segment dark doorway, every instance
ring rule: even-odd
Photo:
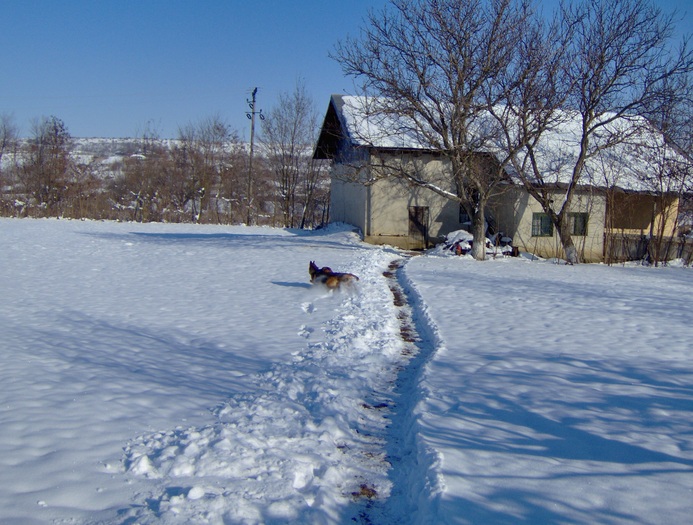
[[[427,248],[428,242],[428,232],[429,208],[424,206],[409,206],[409,245],[410,249],[418,250]]]

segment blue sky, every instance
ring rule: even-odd
[[[3,61],[0,76],[0,114],[11,114],[23,135],[28,135],[32,120],[53,114],[63,120],[74,137],[120,137],[140,135],[148,126],[164,137],[176,137],[180,127],[217,114],[246,138],[250,132],[246,101],[254,87],[258,87],[258,108],[268,111],[282,92],[292,92],[298,79],[304,79],[308,91],[322,111],[332,93],[354,92],[352,79],[344,77],[338,64],[327,56],[337,41],[356,34],[370,8],[380,9],[387,0],[200,0],[0,0],[0,55]],[[680,30],[693,28],[693,8],[688,0],[661,0],[665,8],[688,12]]]

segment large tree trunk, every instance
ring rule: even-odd
[[[570,230],[570,223],[565,216],[559,220],[558,228],[559,236],[566,258],[567,263],[572,265],[580,262],[579,260],[578,251],[574,244]]]
[[[472,219],[472,233],[474,237],[472,247],[472,256],[477,260],[485,260],[486,252],[485,243],[486,245],[486,226],[484,204],[480,201]]]

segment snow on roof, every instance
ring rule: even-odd
[[[370,97],[348,96],[334,95],[333,99],[340,115],[343,127],[352,143],[358,146],[369,146],[386,149],[434,149],[429,145],[425,145],[422,141],[421,137],[413,132],[416,128],[415,123],[412,119],[406,117],[380,111],[384,100]]]
[[[632,191],[650,191],[654,189],[651,179],[654,174],[661,170],[663,163],[684,162],[684,158],[641,116],[614,118],[614,114],[606,114],[602,117],[608,122],[591,136],[590,148],[593,153],[587,161],[580,183],[602,187],[616,187]],[[406,149],[435,151],[441,149],[426,139],[431,129],[414,119],[392,111],[392,105],[387,100],[374,97],[333,95],[332,102],[337,112],[345,138],[354,146],[384,149]],[[544,183],[557,184],[569,182],[580,151],[582,121],[578,112],[562,111],[557,114],[556,124],[545,132],[537,146],[537,161]],[[492,153],[500,160],[504,158],[507,148],[501,139],[488,138],[478,142],[477,150]],[[501,137],[498,133],[488,133],[499,126],[489,113],[487,118],[480,117],[470,126],[484,132],[478,135]],[[616,137],[617,141],[606,149],[600,149]],[[380,110],[386,106],[387,112]]]

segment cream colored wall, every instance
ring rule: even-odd
[[[664,197],[657,198],[658,205],[656,205],[655,232],[662,232],[664,236],[675,236],[678,225],[678,218],[680,211],[680,200],[676,195],[668,198]]]
[[[512,243],[521,250],[546,258],[558,257],[563,258],[564,254],[556,228],[551,237],[532,237],[532,214],[543,212],[542,206],[521,187],[509,187],[500,195],[492,200],[490,207],[497,222],[498,229],[513,239]],[[574,195],[571,212],[588,212],[587,236],[573,236],[573,241],[579,252],[582,260],[586,262],[598,262],[603,260],[604,225],[606,208],[604,196],[599,193],[580,192]],[[564,194],[557,191],[555,200],[558,207]]]
[[[406,204],[409,189],[403,187],[394,180],[388,179],[381,179],[371,185],[366,214],[368,222],[368,227],[366,232],[368,241],[378,244],[391,244],[407,248],[403,244],[408,236],[408,210]]]
[[[410,183],[400,177],[384,177],[379,179],[370,186],[370,196],[367,214],[369,218],[366,240],[376,244],[387,244],[409,249],[409,206],[423,206],[429,208],[428,236],[430,242],[434,244],[440,242],[445,233],[459,228],[459,204],[430,190]],[[389,172],[399,169],[414,169],[428,181],[435,183],[449,191],[450,179],[441,177],[446,171],[442,160],[428,156],[409,157],[405,156],[381,156],[372,160],[372,165],[378,166],[385,163]],[[378,168],[372,168],[376,179],[378,174]]]
[[[367,242],[409,248],[409,206],[425,206],[429,208],[428,240],[434,244],[442,241],[445,234],[461,228],[459,221],[459,204],[432,191],[409,183],[404,178],[394,177],[377,178],[379,169],[372,166],[385,164],[389,170],[406,169],[415,170],[420,176],[446,190],[451,191],[446,162],[429,155],[410,156],[397,154],[370,158],[371,176],[377,180],[369,185],[349,181],[356,179],[354,168],[343,165],[333,165],[331,197],[331,220],[353,224],[361,229]],[[556,230],[551,237],[532,237],[532,214],[544,212],[539,203],[521,187],[513,186],[489,201],[489,209],[496,222],[497,229],[513,239],[513,245],[524,251],[535,253],[542,257],[565,257]],[[571,212],[587,212],[589,216],[587,236],[572,236],[583,262],[597,262],[603,260],[605,226],[607,209],[605,195],[601,192],[578,191],[574,196]],[[651,223],[653,196],[632,196],[623,201],[617,201],[616,208],[620,210],[619,225],[630,230],[635,227],[639,232]],[[563,192],[556,192],[557,207],[563,199]],[[362,172],[359,180],[366,180],[366,173]],[[666,218],[672,222],[674,214]]]
[[[331,222],[342,222],[357,226],[365,235],[367,226],[367,218],[366,214],[367,202],[367,195],[368,191],[366,186],[353,182],[349,182],[339,177],[333,176],[331,181],[330,204],[330,218]]]
[[[456,203],[427,189],[409,185],[404,180],[391,178],[378,180],[370,188],[369,210],[366,215],[370,218],[366,241],[378,244],[388,244],[409,249],[409,207],[418,206],[429,207],[428,235],[429,242],[435,244],[442,241],[442,236],[449,231],[459,228],[459,209]]]

